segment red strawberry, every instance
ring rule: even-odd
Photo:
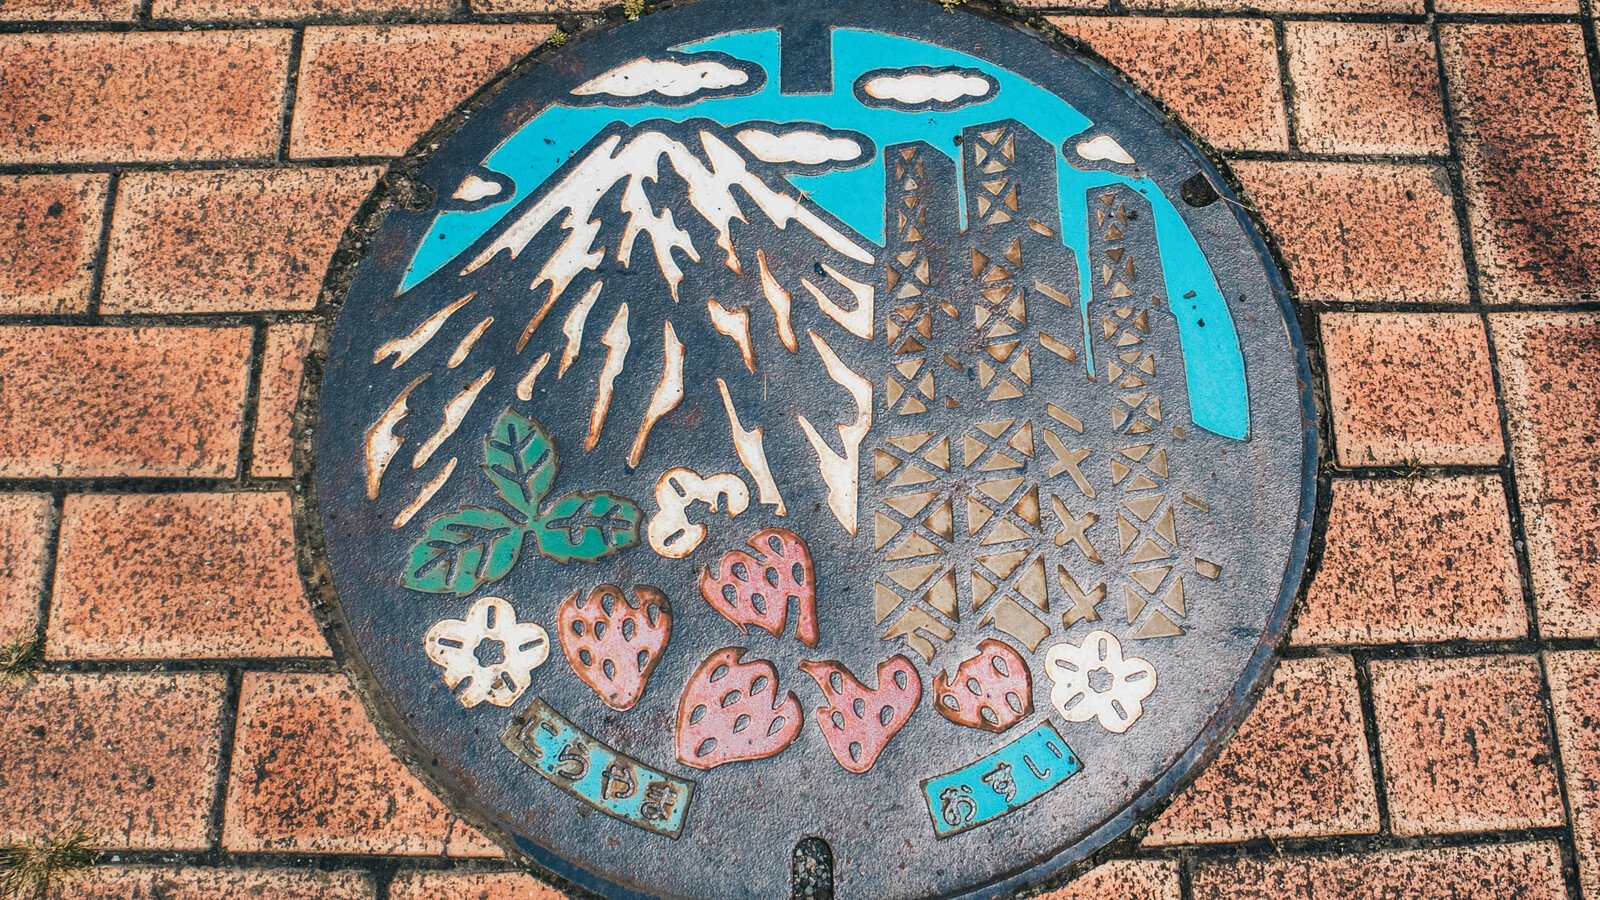
[[[801,661],[800,668],[817,682],[830,705],[817,708],[816,716],[830,749],[843,768],[859,775],[872,767],[887,744],[908,721],[921,698],[921,680],[916,670],[906,657],[897,655],[877,665],[877,687],[869,690],[841,663],[833,661]]]
[[[781,636],[785,630],[790,600],[798,604],[797,638],[808,647],[815,647],[818,639],[813,561],[806,544],[798,535],[784,529],[772,528],[757,533],[747,542],[760,558],[738,549],[723,555],[714,574],[709,568],[703,571],[700,583],[701,594],[709,605],[745,633],[748,625],[755,625],[775,636]]]
[[[745,649],[728,646],[712,654],[689,679],[680,703],[676,736],[677,756],[683,764],[705,771],[729,762],[768,758],[787,748],[798,736],[803,723],[801,706],[792,692],[779,701],[775,667],[766,660],[740,661]]]
[[[1032,712],[1031,675],[1021,655],[1003,641],[986,639],[979,644],[978,654],[964,661],[957,667],[954,683],[948,682],[944,671],[935,675],[935,708],[947,719],[958,724],[998,733],[1007,730]]]
[[[620,711],[631,709],[640,698],[670,638],[673,618],[670,601],[660,589],[646,585],[635,585],[629,597],[615,585],[601,584],[583,598],[576,591],[561,603],[557,615],[560,644],[575,673],[611,708]]]

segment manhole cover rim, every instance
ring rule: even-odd
[[[1251,245],[1282,316],[1295,359],[1302,424],[1300,510],[1282,586],[1254,651],[1213,721],[1194,737],[1177,761],[1127,805],[1055,855],[954,896],[999,896],[1045,880],[1098,854],[1170,802],[1176,791],[1222,750],[1268,684],[1293,606],[1309,581],[1313,539],[1326,513],[1318,501],[1325,488],[1318,476],[1323,440],[1316,398],[1319,391],[1285,271],[1262,237],[1262,230],[1234,191],[1209,147],[1169,118],[1165,127],[1179,127],[1181,148],[1186,150]],[[409,726],[379,682],[355,638],[332,583],[314,477],[315,427],[303,429],[295,438],[295,524],[302,577],[340,668],[350,674],[383,739],[426,785],[449,800],[449,809],[534,865],[582,887],[617,897],[655,897],[618,883],[498,825],[497,817],[450,768],[426,762],[428,743]],[[673,15],[722,0],[691,0],[657,11],[635,23],[616,18],[586,29],[561,48],[541,47],[495,76],[433,128],[389,168],[348,229],[326,277],[315,314],[319,316],[297,407],[296,422],[317,424],[327,347],[357,268],[371,253],[366,240],[389,218],[380,201],[394,198],[389,177],[426,171],[437,150],[454,138],[472,117],[500,113],[509,100],[500,89],[560,62],[564,53],[621,29],[664,28]],[[1007,26],[1057,52],[1082,56],[1154,120],[1166,115],[1108,64],[1045,25],[1017,21],[1019,13],[982,0],[968,0],[950,15],[978,15]],[[831,11],[833,24],[881,25],[893,20],[893,9],[858,10],[845,1],[806,5]],[[893,22],[898,32],[977,54],[975,48],[949,42],[935,22],[922,25],[901,20]],[[1179,200],[1174,166],[1145,173],[1167,194],[1187,224],[1196,213]],[[776,0],[748,2],[750,22],[775,18],[785,4]],[[947,14],[931,1],[902,0],[884,6]],[[1007,68],[1027,70],[1008,59]]]

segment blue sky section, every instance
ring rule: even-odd
[[[1178,322],[1194,424],[1222,436],[1246,439],[1249,419],[1246,376],[1233,321],[1207,261],[1175,208],[1149,180],[1075,169],[1058,150],[1066,139],[1091,127],[1094,123],[1060,97],[1017,75],[978,58],[921,41],[869,31],[838,29],[833,35],[834,89],[830,94],[781,94],[778,32],[771,30],[729,33],[672,49],[688,52],[716,51],[761,65],[769,75],[762,91],[741,97],[714,97],[684,106],[552,106],[530,120],[492,152],[482,165],[511,179],[515,189],[505,202],[477,210],[440,212],[400,284],[401,293],[447,266],[610,123],[707,118],[727,126],[758,120],[785,123],[815,122],[868,134],[879,146],[922,140],[961,162],[955,139],[965,127],[1009,118],[1018,120],[1056,147],[1063,243],[1078,256],[1086,315],[1089,281],[1086,191],[1109,184],[1124,183],[1150,199],[1163,260],[1166,290]],[[977,67],[993,76],[1001,87],[991,98],[950,112],[917,112],[864,106],[853,96],[852,85],[866,70],[920,65]],[[865,237],[882,246],[884,165],[880,153],[862,167],[789,178],[793,185]]]

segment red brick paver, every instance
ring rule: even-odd
[[[287,169],[133,174],[123,179],[118,194],[102,308],[108,312],[197,313],[309,309],[314,305],[331,255],[356,208],[377,180],[378,169],[366,167],[341,169]]]
[[[222,843],[231,850],[312,853],[382,853],[406,855],[435,855],[452,852],[492,856],[493,848],[446,809],[392,753],[380,738],[348,681],[343,676],[250,673],[245,676],[240,703],[233,778],[228,787]]]
[[[1075,879],[1063,888],[1039,895],[1038,900],[1180,900],[1181,890],[1177,864],[1168,861],[1148,860],[1115,860],[1102,864]]]
[[[251,468],[254,475],[265,478],[289,477],[293,474],[292,441],[293,416],[299,399],[305,357],[310,348],[315,328],[307,324],[288,324],[269,327],[264,351]]]
[[[1326,314],[1321,321],[1338,462],[1345,466],[1384,465],[1495,464],[1503,457],[1503,439],[1499,422],[1485,330],[1480,317],[1464,314],[1362,314]]]
[[[290,39],[287,30],[124,33],[0,34],[0,161],[33,163],[247,158],[269,156],[277,147]]]
[[[1392,827],[1400,835],[1439,834],[1556,826],[1564,823],[1549,732],[1539,692],[1540,673],[1536,659],[1529,657],[1486,657],[1461,659],[1381,661],[1371,663],[1372,688]]]
[[[1544,302],[1600,297],[1600,131],[1581,31],[1576,25],[1544,25],[1449,25],[1442,28],[1444,60],[1463,138],[1461,148],[1469,209],[1485,297],[1494,301]]]
[[[69,495],[64,509],[47,651],[51,657],[137,659],[323,656],[329,652],[311,613],[296,569],[290,499],[284,494],[253,492],[138,495]]]
[[[315,19],[334,17],[418,16],[432,18],[446,15],[453,9],[450,0],[152,0],[152,16],[163,18],[248,21]]]
[[[1294,87],[1299,143],[1307,151],[1326,153],[1429,155],[1448,153],[1449,146],[1433,42],[1428,29],[1422,26],[1315,22],[1293,22],[1286,25],[1290,77]]]
[[[1389,165],[1307,162],[1241,162],[1234,167],[1280,245],[1301,300],[1320,302],[1462,302],[1468,299],[1467,276],[1444,170],[1432,165]]]
[[[211,843],[210,816],[219,767],[224,685],[222,675],[129,674],[43,674],[33,681],[0,685],[0,746],[7,748],[0,772],[0,843],[87,828],[101,847],[134,849],[203,849]]]
[[[54,314],[83,311],[88,305],[109,177],[95,174],[0,176],[0,242],[0,314]]]
[[[1279,838],[1372,833],[1379,829],[1376,795],[1365,740],[1354,667],[1349,657],[1286,660],[1278,666],[1270,685],[1232,742],[1150,828],[1147,844],[1219,843],[1269,837]]]
[[[1562,883],[1560,849],[1552,842],[1392,852],[1342,856],[1301,856],[1200,863],[1193,879],[1194,900],[1318,900],[1335,897],[1344,900],[1484,900],[1488,898],[1518,898],[1522,900],[1561,900],[1567,896]]]
[[[1295,621],[1294,641],[1303,644],[1371,644],[1514,639],[1527,634],[1527,619],[1501,481],[1491,476],[1335,481],[1324,555],[1317,576]]]
[[[134,18],[138,9],[138,0],[9,0],[0,10],[0,21],[35,21],[58,22],[89,21],[120,21]]]
[[[0,373],[6,389],[0,392],[0,476],[21,478],[137,476],[230,477],[237,467],[251,336],[247,328],[0,327]]]
[[[325,28],[308,28],[301,63],[298,97],[291,133],[291,153],[296,157],[359,155],[398,155],[454,106],[464,100],[496,72],[542,44],[554,29],[547,25],[440,25]]]
[[[1541,632],[1547,637],[1600,637],[1600,605],[1595,602],[1600,583],[1600,455],[1596,440],[1600,403],[1600,315],[1495,315],[1493,327],[1507,407]]]
[[[74,877],[60,889],[50,893],[49,900],[369,900],[376,895],[371,877],[352,871],[321,872],[308,870],[136,866],[96,867]]]
[[[400,873],[390,885],[389,900],[559,900],[566,896],[529,875],[517,872],[467,873],[423,871]]]
[[[31,633],[36,626],[44,576],[48,563],[47,531],[52,508],[52,499],[47,495],[32,493],[0,494],[0,571],[5,577],[0,583],[0,647]]]
[[[1558,742],[1561,753],[1583,892],[1586,897],[1600,895],[1600,650],[1553,652],[1546,655],[1545,662],[1553,704]]]
[[[610,0],[473,0],[472,6],[476,12],[485,13],[566,13],[570,12],[600,10],[610,5]],[[1021,5],[1054,5],[1041,3],[1037,0],[1022,0]]]
[[[1287,150],[1287,124],[1279,82],[1276,42],[1271,23],[1265,20],[1220,20],[1177,18],[1111,18],[1054,16],[1049,20],[1067,34],[1083,41],[1160,99],[1211,143],[1229,150]]]
[[[1201,11],[1251,14],[1295,12],[1300,13],[1421,13],[1425,10],[1423,0],[1131,0],[1126,4],[1130,9],[1164,11]]]

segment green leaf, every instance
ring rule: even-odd
[[[574,559],[590,563],[637,544],[641,512],[633,501],[605,492],[580,492],[567,495],[554,503],[532,526],[540,552],[558,562],[565,563]]]
[[[538,422],[507,409],[499,418],[485,439],[485,455],[483,469],[504,499],[527,519],[535,518],[539,504],[549,492],[556,478],[559,466],[555,443]]]
[[[402,584],[410,589],[429,593],[467,595],[482,585],[505,577],[519,557],[526,530],[502,512],[487,509],[467,508],[431,521],[423,538],[412,547]]]

